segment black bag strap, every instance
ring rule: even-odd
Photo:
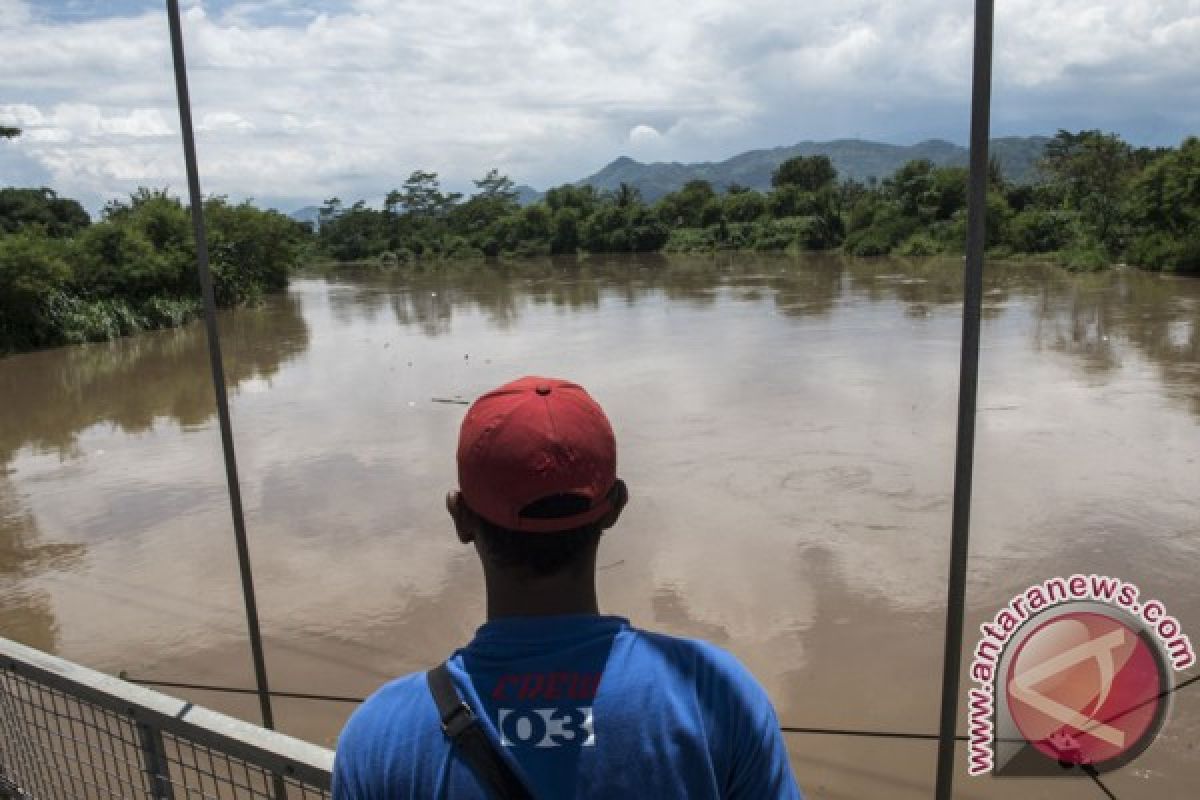
[[[532,795],[509,764],[496,749],[472,710],[464,701],[454,685],[448,668],[444,663],[426,672],[427,682],[439,713],[443,732],[494,797],[500,800],[532,800]]]

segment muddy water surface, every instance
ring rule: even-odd
[[[601,605],[643,626],[710,639],[737,653],[769,690],[785,725],[925,732],[936,731],[950,515],[961,286],[956,263],[727,257],[447,268],[423,273],[305,279],[262,309],[227,313],[222,320],[234,421],[272,686],[281,690],[361,696],[392,676],[433,664],[470,636],[483,617],[481,573],[471,551],[459,546],[444,516],[443,493],[454,484],[453,446],[466,401],[506,379],[534,372],[583,382],[610,413],[632,499],[623,521],[601,544]],[[0,634],[102,669],[150,679],[252,686],[231,530],[202,331],[195,326],[115,342],[0,358]],[[1200,281],[1124,272],[1075,277],[1050,268],[991,265],[986,296],[968,618],[972,630],[1025,586],[1056,574],[1100,572],[1136,582],[1200,636]],[[795,773],[812,797],[928,797],[936,750],[931,742],[791,735]],[[1200,781],[1200,684],[1179,692],[1163,735],[1144,756],[1103,781],[1117,797],[1190,797]],[[350,704],[281,700],[276,714],[287,732],[331,745]],[[966,781],[961,797],[1103,797],[1092,781]],[[254,719],[254,701],[183,690],[189,699]]]

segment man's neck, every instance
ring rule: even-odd
[[[490,575],[486,576],[487,592],[487,617],[489,621],[512,616],[594,615],[599,613],[594,577],[560,576],[523,580],[504,575]]]

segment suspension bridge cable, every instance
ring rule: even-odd
[[[831,735],[926,740],[938,740],[939,733],[930,733],[794,726],[780,725],[784,733],[822,735]],[[143,686],[183,689],[238,694],[257,694],[257,689],[210,684],[181,682],[139,678],[122,671],[117,675],[120,679]],[[367,698],[360,696],[340,695],[272,690],[270,695],[281,698],[361,704]],[[1112,721],[1153,701],[1162,699],[1182,689],[1200,682],[1200,673],[1174,686],[1164,690],[1134,706],[1102,721]],[[955,735],[956,741],[966,741],[968,737],[964,735]],[[1028,741],[1023,738],[1004,741]]]
[[[970,161],[963,315],[951,544],[947,586],[947,603],[935,800],[951,800],[952,793],[964,620],[977,395],[984,249],[986,242],[987,181],[994,1],[976,0],[971,108]]]
[[[273,730],[274,724],[250,560],[224,373],[216,316],[216,308],[205,229],[203,202],[200,188],[178,0],[166,0],[175,80],[197,258],[197,269],[203,297],[205,324],[226,474],[251,651],[263,726]]]

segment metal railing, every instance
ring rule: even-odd
[[[185,798],[299,800],[329,797],[333,752],[124,681],[0,637],[0,799],[33,800],[92,798],[181,800]]]

